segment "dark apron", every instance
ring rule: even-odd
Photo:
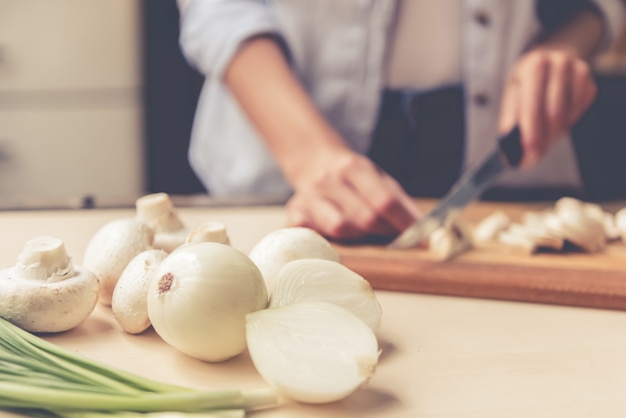
[[[455,86],[424,93],[413,93],[409,91],[389,90],[384,91],[372,145],[368,154],[375,163],[397,180],[412,197],[442,197],[460,176],[464,150],[465,130],[464,94],[462,86]],[[492,188],[483,195],[484,200],[528,201],[554,200],[566,195],[588,200],[610,200],[626,198],[626,77],[608,78],[598,78],[599,95],[589,110],[573,128],[571,133],[585,190],[539,187]]]
[[[368,154],[373,161],[398,181],[410,195],[424,197],[439,197],[445,194],[458,177],[460,172],[463,156],[465,130],[464,115],[464,95],[462,87],[456,86],[425,93],[415,93],[397,90],[388,90],[383,93],[382,102],[372,144]]]

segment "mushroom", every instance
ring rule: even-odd
[[[151,249],[142,252],[137,255],[130,261],[121,274],[113,292],[111,305],[113,314],[115,319],[124,331],[133,334],[138,334],[144,331],[150,326],[150,322],[148,314],[147,301],[148,289],[155,273],[161,263],[168,253],[162,250],[155,249]]]
[[[153,247],[157,249],[161,249],[169,253],[184,243],[189,231],[177,214],[172,203],[169,195],[165,193],[155,193],[143,196],[136,200],[136,214],[138,219],[148,225],[154,232],[154,238]]]
[[[94,309],[98,296],[99,283],[95,275],[86,268],[73,265],[62,240],[51,236],[42,236],[28,241],[23,248],[15,266],[0,271],[0,316],[30,332],[46,332],[53,333],[65,331],[75,327],[87,318]]]
[[[438,259],[442,261],[450,260],[458,255],[472,247],[472,234],[470,229],[466,222],[461,219],[457,213],[453,213],[445,220],[443,225],[439,227],[429,235],[429,251]]]
[[[500,242],[514,247],[520,248],[529,253],[534,253],[542,249],[546,249],[561,250],[564,245],[564,239],[563,237],[544,225],[531,223],[529,224],[523,224],[513,223],[505,230],[501,232],[498,237]]]
[[[615,217],[614,216],[616,228],[620,231],[621,237],[623,242],[626,242],[626,207],[624,207],[616,212]]]
[[[311,258],[325,259],[336,262],[340,261],[339,254],[327,239],[312,229],[304,227],[285,227],[273,231],[262,238],[250,251],[249,256],[261,271],[270,294],[274,282],[280,270],[287,262],[298,259]]]
[[[190,230],[185,240],[185,244],[200,242],[215,242],[227,245],[230,245],[230,240],[226,231],[226,227],[223,223],[215,221],[203,221]]]
[[[497,211],[489,215],[476,225],[473,234],[473,241],[477,244],[482,244],[492,242],[497,240],[500,233],[501,232],[508,228],[512,221],[508,215],[501,211]]]
[[[135,218],[124,218],[111,221],[102,226],[90,240],[84,253],[83,265],[94,273],[100,281],[100,302],[109,306],[112,300],[112,294],[121,274],[131,260],[138,254],[151,248],[154,237],[152,229],[146,224]]]
[[[545,224],[552,229],[560,232],[566,240],[585,251],[590,252],[596,252],[602,250],[606,244],[606,237],[602,215],[597,214],[602,210],[594,205],[585,203],[577,199],[569,197],[565,197],[560,199],[556,202],[554,214],[546,216]]]
[[[606,238],[610,241],[614,241],[620,239],[621,232],[617,225],[616,219],[614,215],[608,212],[603,212],[602,222],[604,227]]]

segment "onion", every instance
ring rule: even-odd
[[[268,302],[267,292],[263,278],[258,268],[245,254],[230,246],[213,242],[201,242],[182,246],[175,250],[163,260],[150,285],[148,296],[148,314],[153,327],[164,341],[186,354],[205,361],[223,361],[240,353],[246,349],[245,330],[245,318],[246,314],[265,308]]]
[[[273,231],[262,238],[251,250],[249,255],[252,260],[260,269],[266,282],[269,294],[273,291],[273,284],[281,268],[290,261],[298,259],[325,259],[339,262],[340,258],[338,253],[328,240],[312,229],[305,227],[284,227]]]
[[[270,307],[277,307],[302,302],[321,301],[333,303],[349,310],[360,318],[372,329],[376,329],[380,323],[381,315],[381,307],[371,286],[367,280],[347,267],[337,262],[321,259],[301,259],[289,262],[281,269],[276,279],[270,301]]]
[[[266,309],[247,315],[246,332],[249,352],[254,365],[261,376],[281,394],[297,401],[309,403],[322,403],[335,401],[344,398],[365,383],[373,374],[378,361],[379,350],[376,338],[372,330],[360,319],[345,308],[326,302],[305,302],[276,308]]]

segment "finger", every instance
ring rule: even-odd
[[[300,222],[298,226],[305,226],[315,230],[326,237],[336,239],[357,239],[368,235],[360,230],[354,227],[341,210],[333,202],[314,192],[307,191],[299,193],[287,203],[288,218],[293,222]]]
[[[310,227],[311,223],[309,214],[307,209],[305,205],[299,203],[299,195],[294,195],[287,203],[285,206],[286,216],[286,222],[287,226],[291,227],[295,227],[299,226],[304,227]]]
[[[511,131],[517,122],[518,120],[519,82],[515,76],[511,76],[508,81],[504,91],[501,106],[499,125],[499,132],[503,133]]]
[[[587,63],[583,61],[577,61],[574,66],[572,72],[572,83],[574,87],[572,95],[572,109],[569,116],[568,125],[571,126],[578,120],[594,101],[597,95],[597,86],[591,74],[591,72]]]
[[[338,208],[345,218],[347,222],[351,224],[353,228],[359,231],[364,235],[369,235],[388,236],[394,233],[393,227],[374,209],[360,192],[351,186],[348,182],[341,181],[331,187],[324,188],[322,192],[325,198],[333,203]]]
[[[549,70],[549,63],[544,56],[538,55],[529,58],[524,72],[519,77],[520,82],[519,119],[519,123],[522,136],[522,143],[524,151],[524,156],[523,165],[527,166],[535,163],[544,152],[545,145],[543,141],[545,137],[544,102],[544,92],[546,81],[546,77]]]
[[[554,55],[551,61],[549,71],[546,82],[546,99],[545,104],[546,136],[547,144],[566,131],[569,123],[572,101],[572,91],[576,87],[571,83],[572,77],[572,62],[568,57],[559,55]]]
[[[365,197],[369,206],[383,219],[393,228],[394,232],[401,232],[413,223],[420,215],[410,197],[405,193],[397,182],[381,170],[377,169],[364,172],[358,176],[354,176],[350,178],[350,183],[355,190],[358,190],[361,195]]]

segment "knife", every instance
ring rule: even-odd
[[[522,150],[519,127],[516,126],[507,134],[499,138],[497,145],[485,158],[482,163],[465,173],[452,187],[448,193],[431,212],[410,226],[388,245],[392,248],[411,248],[425,241],[433,231],[444,223],[450,214],[461,210],[480,196],[501,173],[512,167],[517,168],[522,158]]]

